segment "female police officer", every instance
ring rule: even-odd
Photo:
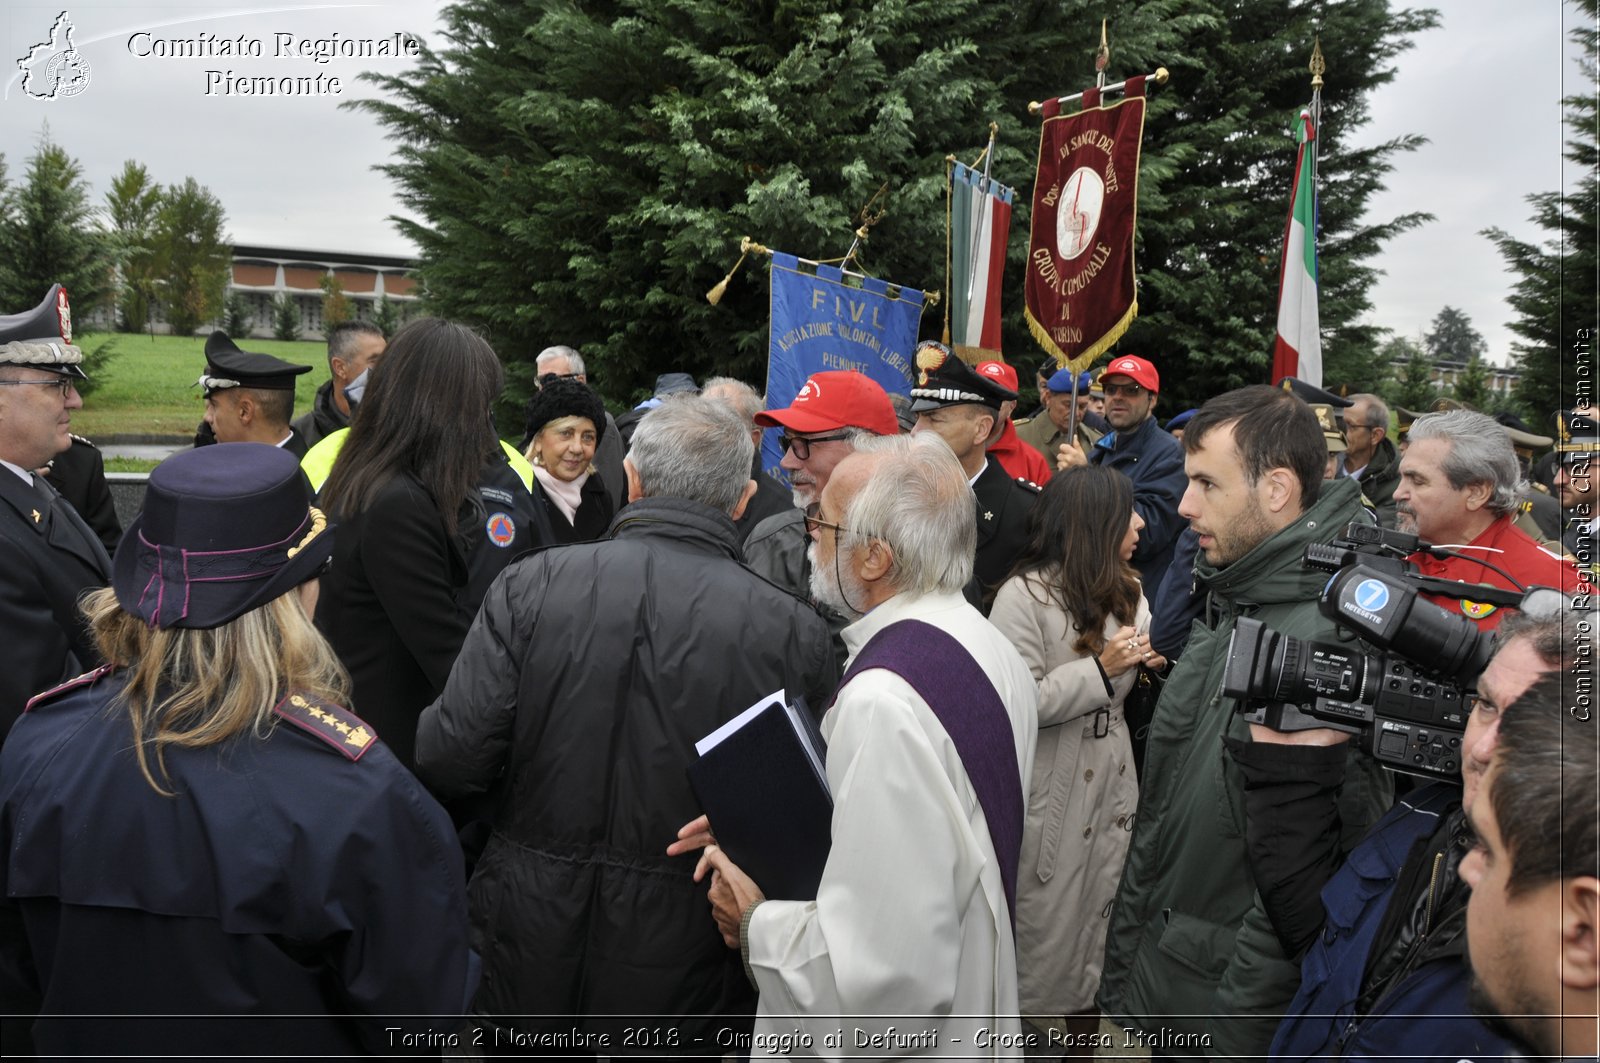
[[[396,1048],[453,1027],[448,1020],[380,1017],[460,1014],[471,991],[461,862],[448,817],[362,721],[340,705],[349,680],[309,618],[333,536],[289,453],[262,444],[238,443],[179,453],[152,472],[144,510],[120,542],[112,588],[89,596],[84,607],[107,666],[33,699],[0,755],[0,958],[0,1010],[36,1020],[7,1022],[5,1050],[55,1055],[156,1054],[344,1054]]]

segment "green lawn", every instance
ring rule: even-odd
[[[190,438],[204,413],[201,391],[193,385],[204,369],[204,338],[130,334],[114,336],[116,352],[93,391],[85,398],[83,409],[73,413],[73,431],[95,441],[113,434],[165,434]],[[245,350],[268,353],[294,363],[312,365],[312,371],[300,377],[296,397],[296,416],[309,409],[316,389],[329,378],[325,343],[249,339],[240,344]],[[93,346],[105,338],[103,334],[80,337],[86,345]]]

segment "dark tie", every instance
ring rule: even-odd
[[[41,475],[33,474],[33,488],[40,501],[40,517],[35,520],[43,524],[51,541],[60,543],[98,564],[103,574],[109,575],[110,560],[104,546],[72,506]]]

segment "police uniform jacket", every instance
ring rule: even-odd
[[[122,528],[106,478],[103,459],[97,447],[87,439],[73,434],[71,446],[51,461],[46,477],[95,533],[109,554],[114,553],[121,536]]]
[[[5,633],[0,665],[0,743],[31,696],[98,665],[101,660],[76,605],[83,592],[105,586],[109,579],[109,560],[102,543],[49,484],[29,486],[9,469],[0,466],[0,548],[5,562],[0,565],[0,632]]]
[[[1036,485],[1012,478],[996,459],[990,458],[972,486],[976,499],[977,545],[973,580],[967,587],[967,598],[987,615],[990,602],[1026,544],[1028,514],[1040,490]]]
[[[415,1033],[438,1024],[416,1016],[460,1014],[472,989],[461,859],[448,816],[357,718],[337,705],[295,695],[281,703],[267,735],[244,734],[213,748],[166,750],[170,797],[157,793],[140,774],[127,717],[115,704],[127,675],[106,668],[33,702],[0,755],[0,893],[0,1005],[7,1014],[38,1017],[4,1023],[7,1055],[32,1048],[45,1055],[343,1055],[396,1049],[384,1027]]]

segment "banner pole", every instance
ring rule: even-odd
[[[1157,84],[1165,84],[1171,77],[1166,67],[1159,67],[1154,73],[1146,76],[1147,80],[1153,81]],[[1103,94],[1111,94],[1124,92],[1126,88],[1126,81],[1104,86],[1102,90]],[[1056,102],[1061,105],[1067,104],[1081,100],[1085,93],[1080,92],[1074,94],[1058,97]],[[1028,110],[1030,114],[1039,114],[1044,106],[1041,102],[1035,101],[1028,104]]]

